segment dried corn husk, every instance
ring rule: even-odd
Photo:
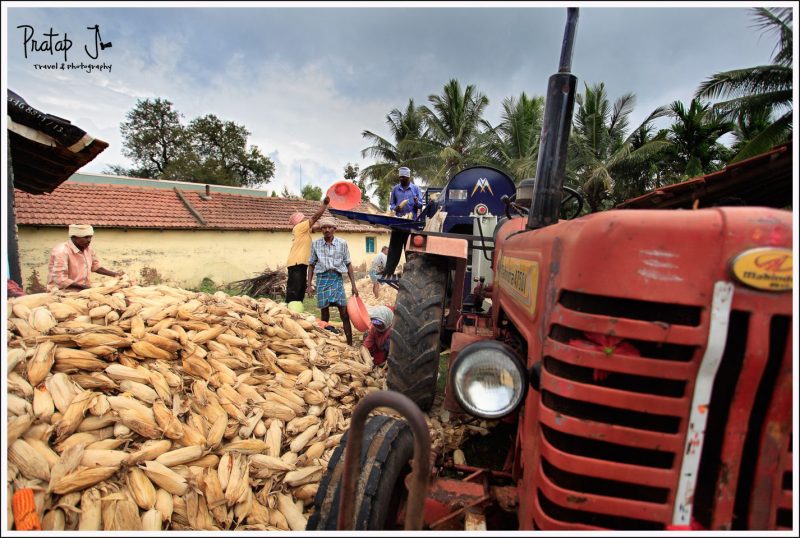
[[[81,495],[80,510],[81,508],[78,530],[96,531],[102,529],[101,503],[99,490],[95,487],[83,491]]]
[[[173,509],[173,498],[172,494],[162,488],[158,488],[156,491],[156,496],[155,509],[158,510],[164,522],[171,520]]]
[[[159,456],[155,461],[167,467],[172,467],[184,464],[199,459],[203,454],[203,447],[195,445],[177,449],[167,452]]]
[[[37,346],[33,357],[28,361],[27,372],[28,379],[31,385],[35,386],[42,382],[50,371],[54,362],[55,344],[50,341],[44,341]]]
[[[158,531],[162,530],[163,517],[160,511],[153,508],[144,513],[141,517],[141,529],[145,531]]]
[[[303,516],[302,512],[294,503],[291,496],[279,493],[276,497],[277,499],[277,509],[283,516],[288,524],[289,528],[294,531],[304,531],[308,520]]]
[[[343,343],[343,338],[318,328],[314,320],[288,312],[285,306],[266,299],[189,292],[165,286],[131,286],[124,279],[77,293],[46,294],[11,305],[8,361],[10,389],[8,427],[10,446],[21,438],[44,460],[50,474],[50,491],[37,494],[38,505],[56,527],[63,512],[65,529],[200,529],[223,530],[253,528],[272,530],[302,528],[323,471],[346,429],[353,407],[364,394],[385,387],[384,371],[373,368],[369,354]],[[460,441],[469,430],[432,413],[430,422],[436,448]],[[45,381],[34,384],[26,374],[38,350]],[[48,481],[30,476],[10,461],[10,475],[48,486]],[[34,328],[32,315],[35,308],[44,308],[58,323],[47,329],[43,313]],[[53,355],[49,370],[44,351],[53,345]],[[96,474],[106,467],[114,470],[109,477]],[[277,495],[288,497],[281,512]],[[481,421],[474,433],[487,425]]]
[[[150,510],[155,506],[157,498],[156,493],[156,489],[150,480],[140,468],[136,467],[130,467],[126,476],[127,486],[136,504],[143,510]]]
[[[145,461],[143,469],[149,479],[160,487],[175,495],[183,495],[187,489],[187,483],[185,478],[157,461]]]
[[[15,465],[22,474],[30,478],[37,478],[45,482],[49,482],[50,478],[50,466],[46,458],[36,450],[29,445],[28,442],[22,439],[18,439],[9,445],[8,454],[9,462]]]
[[[53,484],[52,491],[58,494],[63,494],[81,490],[98,483],[111,477],[118,469],[118,467],[94,467],[92,468],[83,468],[68,474],[61,478]]]

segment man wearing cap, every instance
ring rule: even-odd
[[[95,272],[102,275],[116,277],[121,277],[124,273],[111,271],[102,267],[100,262],[90,245],[93,235],[93,227],[89,225],[69,225],[69,240],[54,247],[51,251],[48,268],[48,289],[65,289],[69,291],[76,291],[91,288],[90,273]]]
[[[311,280],[316,268],[317,275],[316,282],[318,308],[322,309],[320,317],[323,322],[329,322],[329,308],[331,304],[337,306],[343,325],[348,344],[352,346],[352,329],[346,307],[346,299],[343,282],[343,274],[348,273],[352,286],[352,296],[359,296],[354,275],[348,246],[346,242],[334,236],[337,225],[335,219],[328,217],[319,221],[324,237],[313,241],[309,261],[307,295],[312,296]]]
[[[328,206],[330,199],[326,195],[321,206],[308,220],[302,212],[294,212],[289,219],[289,223],[293,226],[292,231],[293,238],[289,255],[286,263],[288,274],[286,296],[286,302],[302,301],[307,284],[306,280],[312,241],[311,235],[312,227],[320,218]]]
[[[411,182],[411,170],[405,166],[398,169],[399,184],[395,185],[391,192],[389,206],[396,216],[413,220],[416,219],[418,212],[422,207],[422,196],[418,186]]]

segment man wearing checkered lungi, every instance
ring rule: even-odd
[[[313,242],[309,261],[308,282],[306,292],[308,296],[312,295],[311,281],[316,268],[317,277],[316,282],[318,306],[321,310],[321,319],[325,322],[329,321],[329,305],[334,305],[338,308],[347,340],[348,345],[352,345],[352,329],[346,307],[346,299],[343,281],[343,275],[346,271],[352,283],[352,294],[358,297],[358,291],[352,267],[348,246],[346,242],[334,236],[336,225],[336,220],[329,217],[319,221],[324,237]]]

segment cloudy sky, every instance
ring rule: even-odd
[[[508,1],[502,8],[491,4],[440,4],[436,7],[409,2],[381,7],[304,5],[296,8],[249,4],[232,7],[37,7],[5,5],[4,87],[15,91],[39,110],[67,118],[92,135],[109,142],[111,146],[82,171],[101,172],[109,165],[132,165],[122,155],[119,125],[138,99],[161,97],[172,101],[185,120],[210,113],[245,125],[252,134],[249,141],[276,162],[276,176],[267,188],[280,190],[284,184],[298,193],[301,181],[325,187],[340,179],[345,163],[372,164],[359,154],[366,145],[360,133],[366,129],[388,136],[384,118],[394,108],[403,108],[410,98],[422,105],[452,77],[476,86],[491,100],[485,116],[493,125],[499,121],[502,99],[522,93],[543,95],[548,76],[556,72],[567,7]],[[602,7],[582,4],[572,67],[581,84],[604,82],[612,99],[631,91],[638,97],[632,120],[634,125],[656,107],[676,100],[689,101],[699,83],[714,72],[769,63],[775,40],[755,29],[747,3],[724,6],[615,4]],[[26,50],[24,24],[33,28],[32,40],[42,43],[52,27],[54,44],[66,34],[72,42],[67,61],[111,64],[111,71],[38,70],[33,66],[63,60],[61,52]],[[102,40],[114,46],[100,51],[97,60],[88,58],[84,45],[94,55],[94,25],[99,25]]]

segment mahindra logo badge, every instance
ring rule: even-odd
[[[747,250],[735,257],[731,264],[731,271],[735,279],[747,286],[766,291],[788,291],[792,289],[793,267],[793,254],[790,248],[781,248],[765,247]]]

